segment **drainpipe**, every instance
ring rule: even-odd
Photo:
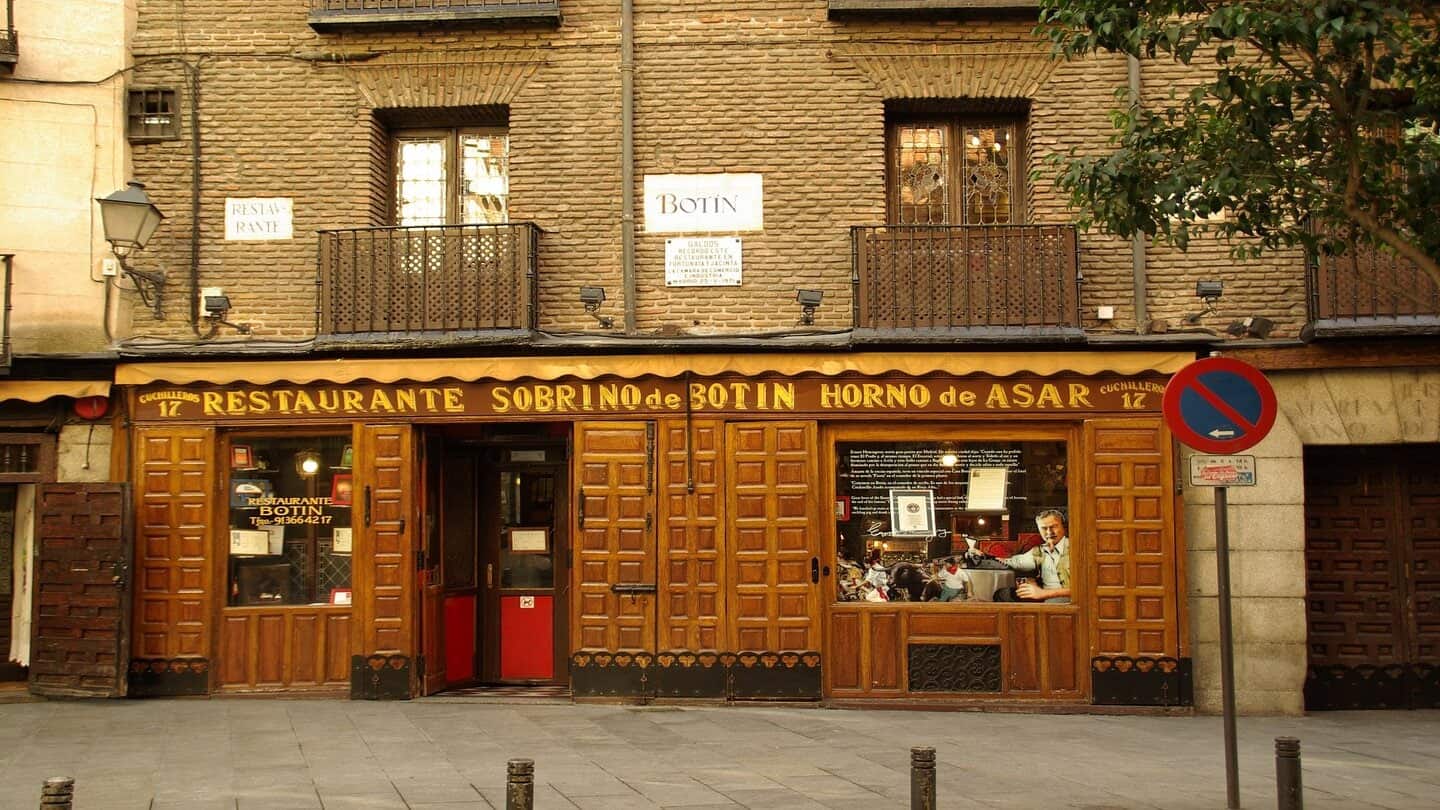
[[[622,235],[622,275],[624,299],[624,328],[627,335],[636,332],[636,294],[634,176],[634,61],[633,0],[621,0],[621,51],[620,58],[622,131],[621,135]]]
[[[1146,334],[1149,330],[1148,323],[1145,234],[1137,233],[1132,238],[1132,263],[1134,304],[1137,334]],[[1141,81],[1140,60],[1134,56],[1128,56],[1128,81],[1133,107],[1140,107]]]

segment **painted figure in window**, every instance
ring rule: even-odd
[[[1026,577],[1019,577],[1013,593],[1021,601],[1041,601],[1057,603],[1069,603],[1071,597],[1068,522],[1063,512],[1051,508],[1036,516],[1036,524],[1043,541],[1042,545],[1003,560],[1006,566],[1020,573],[1038,574],[1038,580]]]

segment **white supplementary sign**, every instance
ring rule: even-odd
[[[292,219],[292,200],[288,198],[225,198],[225,215],[226,241],[288,240],[293,238]]]
[[[535,600],[534,596],[520,596],[519,607],[522,609],[533,609],[535,606]]]
[[[672,238],[666,240],[665,282],[667,287],[708,286],[740,286],[742,274],[742,251],[741,240],[737,237],[703,237],[699,238]]]
[[[650,233],[707,233],[763,230],[763,175],[756,173],[745,174],[645,175],[644,180],[644,231]]]
[[[1255,457],[1250,455],[1221,455],[1195,454],[1190,457],[1190,485],[1195,486],[1256,486],[1256,474]]]

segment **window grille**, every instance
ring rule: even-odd
[[[127,129],[129,139],[133,142],[154,141],[179,138],[179,113],[176,90],[170,89],[131,89],[128,94]]]

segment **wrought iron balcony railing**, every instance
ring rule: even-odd
[[[11,70],[18,61],[18,33],[13,29],[0,29],[0,68]]]
[[[559,21],[559,0],[312,0],[308,23],[317,30],[357,27],[403,26],[430,23],[499,20],[536,20]]]
[[[533,331],[536,326],[536,262],[539,228],[531,222],[506,224],[367,228],[321,231],[319,248],[317,326],[320,335],[406,334],[447,332]]]
[[[831,16],[872,14],[924,14],[1002,12],[1038,12],[1039,0],[828,0],[828,9]]]
[[[1364,246],[1359,246],[1340,256],[1319,255],[1312,265],[1310,283],[1310,332],[1316,336],[1377,334],[1440,333],[1440,285],[1411,262],[1387,252]]]
[[[942,339],[993,332],[999,335],[1049,337],[1080,334],[1078,244],[1074,225],[933,226],[927,225],[852,227],[855,326],[858,334],[931,336]]]

